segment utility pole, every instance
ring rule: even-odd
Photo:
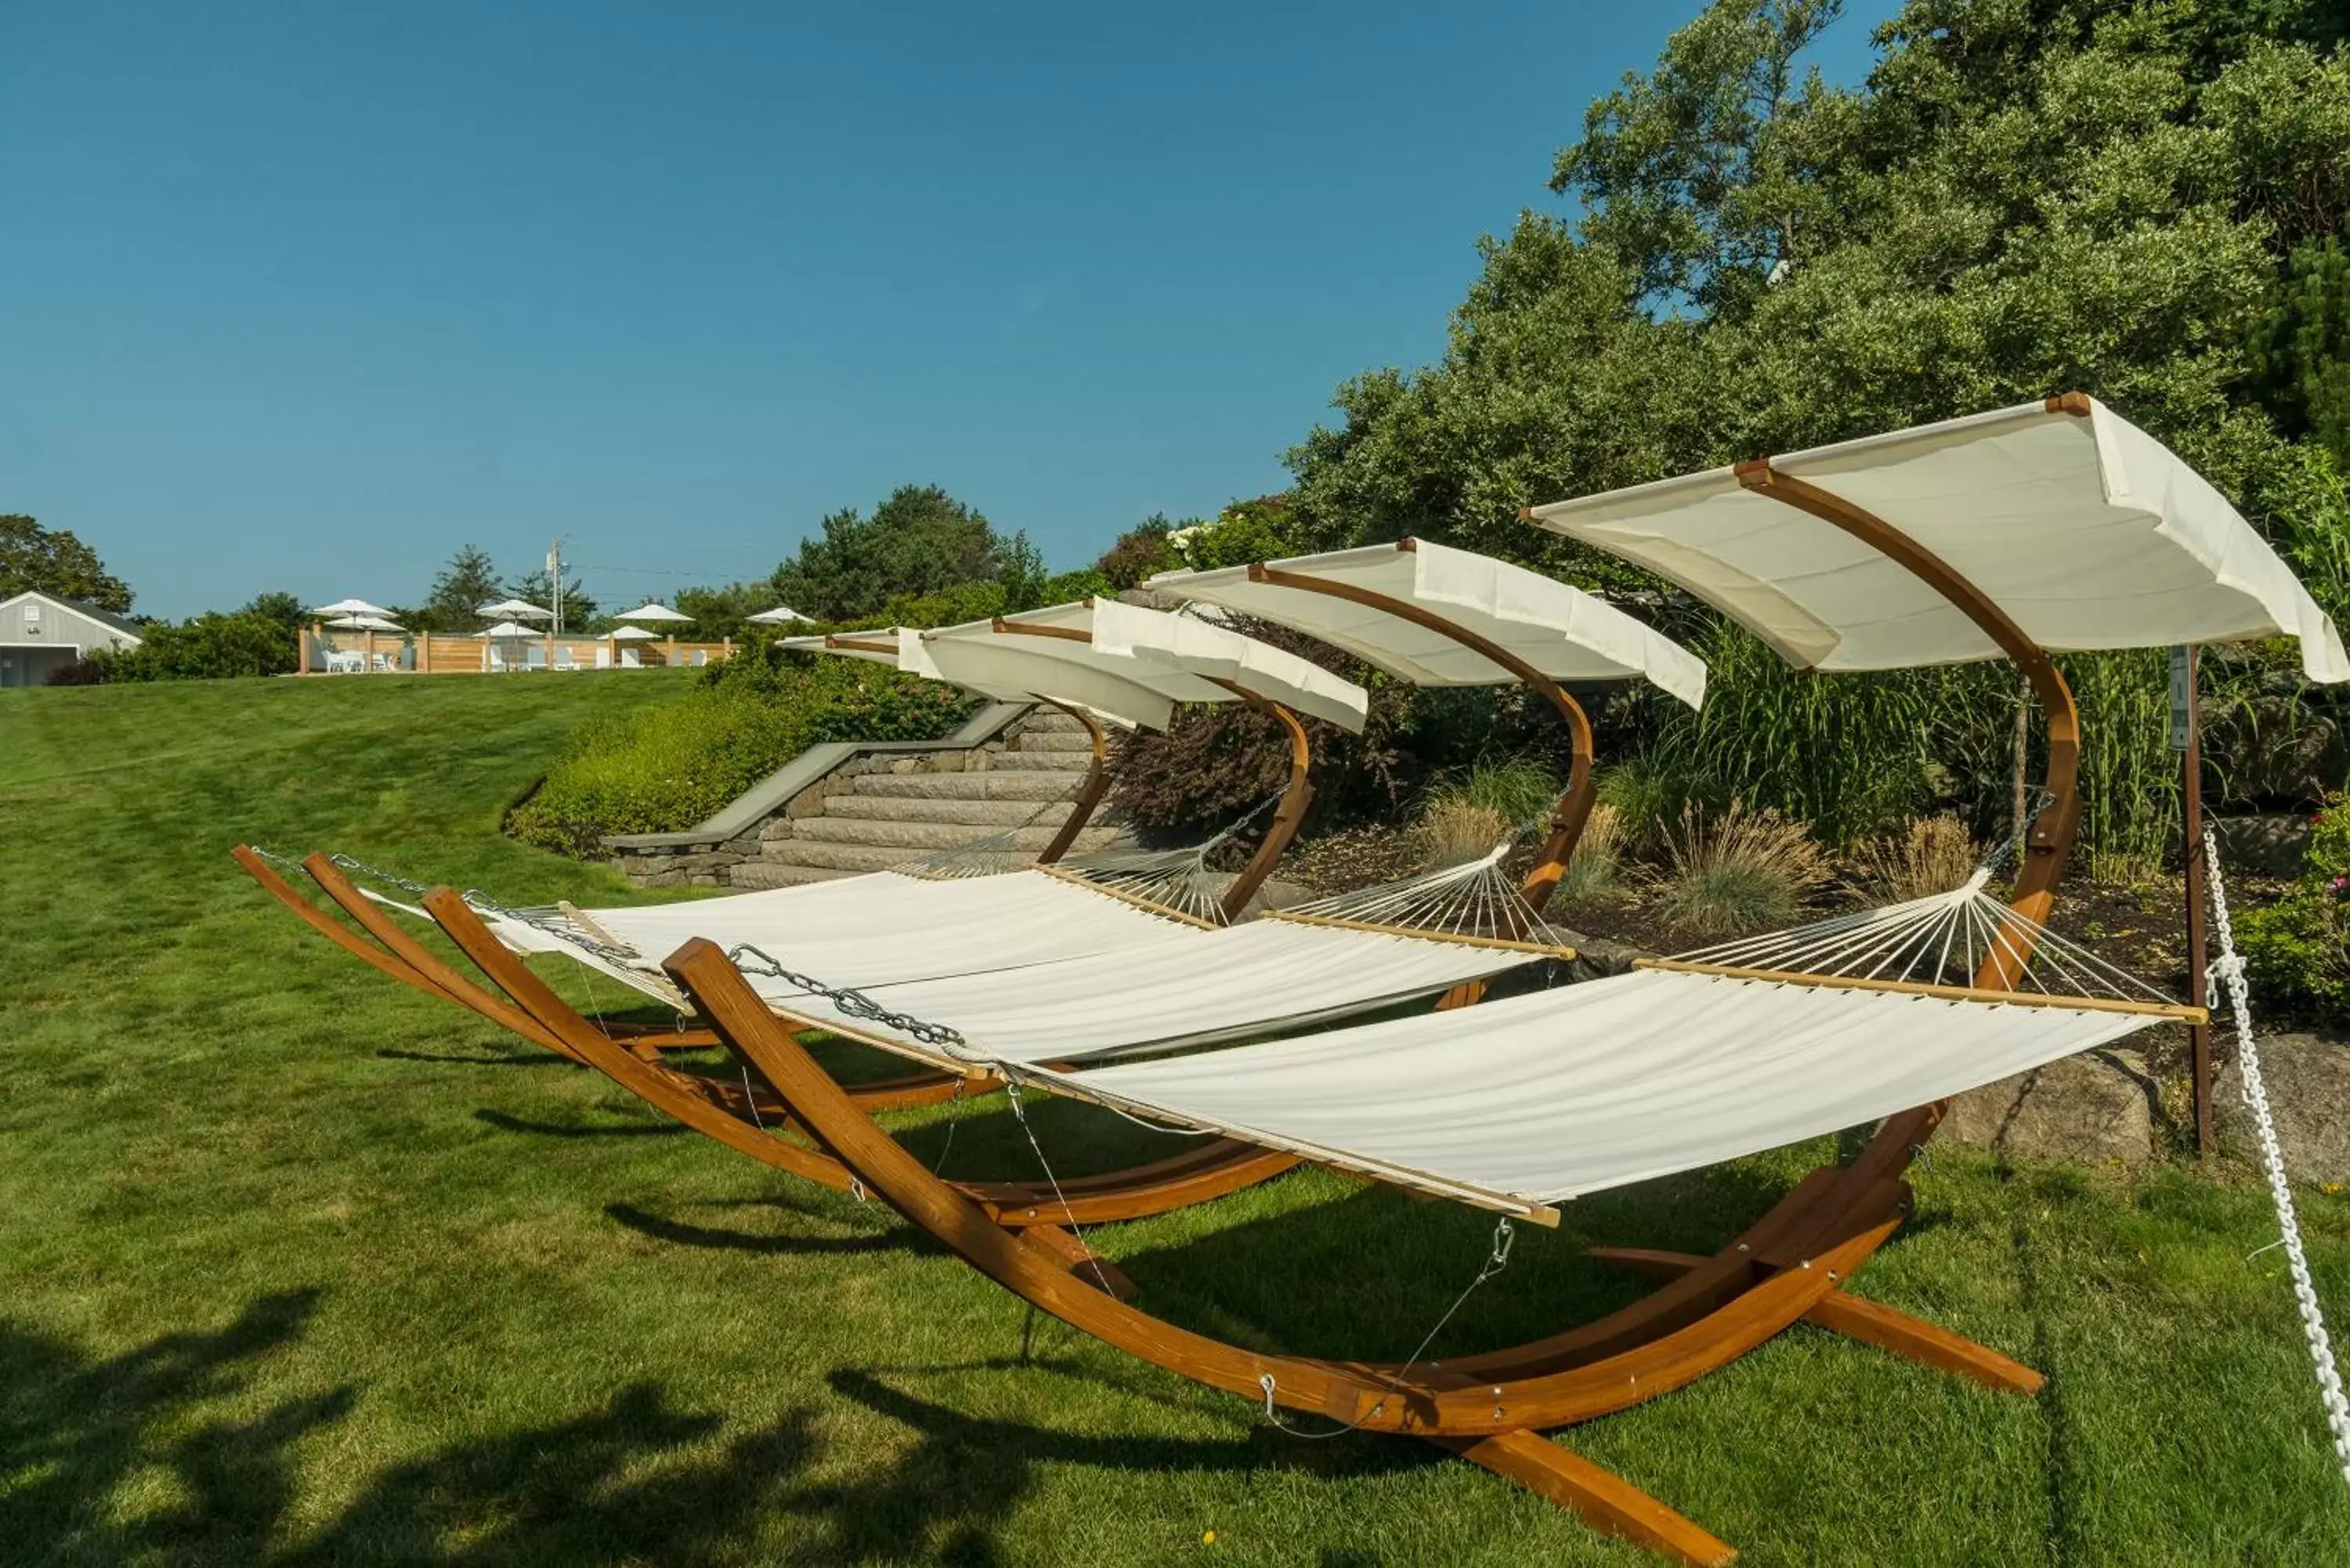
[[[561,535],[551,540],[546,559],[546,566],[550,587],[553,636],[559,637],[564,634],[564,589],[560,554]]]

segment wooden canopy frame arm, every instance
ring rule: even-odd
[[[1278,722],[1285,731],[1289,753],[1289,775],[1273,819],[1253,854],[1220,899],[1226,921],[1238,919],[1302,826],[1315,794],[1310,773],[1313,760],[1309,738],[1296,716],[1285,706],[1221,677],[1203,677]]]
[[[1281,800],[1263,841],[1220,902],[1227,921],[1238,919],[1302,826],[1313,798],[1311,744],[1302,725],[1286,706],[1224,678],[1202,675],[1201,679],[1233,693],[1237,698],[1276,719],[1286,731],[1290,752],[1290,774]],[[1014,621],[1000,616],[993,618],[992,628],[999,634],[1034,636],[1090,643],[1091,633],[1075,628]]]
[[[677,1072],[617,1046],[499,941],[463,899],[444,888],[426,897],[424,907],[453,943],[539,1027],[564,1044],[561,1048],[684,1124],[775,1168],[841,1190],[852,1189],[851,1174],[817,1142],[814,1149],[774,1137],[764,1130],[769,1124],[807,1132],[791,1104],[764,1083],[739,1088],[722,1080]],[[1220,1138],[1168,1158],[1112,1172],[1048,1182],[958,1182],[954,1189],[981,1207],[993,1221],[1014,1230],[1118,1221],[1186,1207],[1257,1183],[1301,1163],[1297,1157]],[[833,1086],[860,1114],[942,1101],[975,1085],[984,1091],[996,1086],[992,1074],[932,1074],[953,1087],[919,1101],[874,1091],[885,1085]],[[804,1020],[778,1021],[769,1008],[771,1023],[789,1039],[795,1026],[819,1027]]]
[[[1568,729],[1572,759],[1569,783],[1555,806],[1551,829],[1534,865],[1521,886],[1522,896],[1538,913],[1555,891],[1586,824],[1596,798],[1594,738],[1587,716],[1577,701],[1555,680],[1505,648],[1419,605],[1353,585],[1320,579],[1257,563],[1248,566],[1248,578],[1252,582],[1330,597],[1378,610],[1445,637],[1480,655],[1542,695],[1554,706]],[[1398,551],[1416,551],[1419,541],[1409,538],[1396,542]]]
[[[1077,705],[1038,694],[1042,701],[1076,720],[1086,730],[1090,739],[1091,759],[1088,774],[1072,802],[1068,815],[1056,834],[1037,857],[1037,865],[1055,865],[1070,849],[1090,820],[1109,785],[1107,738],[1101,723],[1091,712]]]
[[[1739,463],[1733,472],[1742,486],[1823,520],[1880,553],[1929,586],[1984,632],[2022,670],[2041,702],[2048,732],[2049,768],[2045,786],[2052,798],[2050,805],[2035,816],[2021,846],[2012,906],[2034,923],[2044,923],[2078,832],[2081,805],[2078,790],[2080,724],[2077,704],[2050,655],[2029,638],[1996,603],[1938,556],[1878,517],[1825,490],[1773,468],[1769,458]],[[1987,989],[2012,989],[2030,955],[2028,950],[1988,958],[1974,983]],[[2085,412],[2062,397],[2049,400],[2050,411]]]
[[[1736,1552],[1667,1507],[1537,1434],[1621,1410],[1713,1372],[1801,1318],[2007,1387],[2037,1387],[2037,1375],[1912,1318],[1846,1295],[1841,1282],[1892,1233],[1910,1201],[1906,1185],[1860,1169],[1817,1171],[1731,1247],[1711,1260],[1671,1260],[1672,1282],[1645,1300],[1587,1326],[1509,1350],[1410,1366],[1269,1355],[1179,1328],[1098,1291],[1053,1247],[1013,1232],[955,1185],[940,1180],[850,1103],[714,945],[696,939],[665,960],[665,969],[791,1106],[799,1125],[859,1181],[975,1268],[1034,1305],[1113,1345],[1212,1388],[1371,1430],[1427,1438],[1571,1509],[1592,1524],[1689,1563],[1722,1563]]]

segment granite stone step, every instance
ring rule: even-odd
[[[851,793],[828,797],[822,816],[827,817],[963,825],[989,830],[1021,824],[1042,812],[1039,821],[1058,820],[1053,801],[997,800],[947,797],[871,795]]]
[[[764,889],[832,880],[857,874],[849,870],[764,860],[743,862],[729,870],[730,885],[745,889]]]
[[[897,774],[870,773],[852,779],[847,794],[868,798],[909,798],[1044,802],[1072,795],[1082,773],[1062,774],[1031,768],[1025,770]]]
[[[1064,731],[1042,731],[1029,728],[1014,738],[1014,744],[1018,751],[1032,753],[1041,752],[1075,755],[1089,762],[1092,745],[1091,736],[1082,730]]]
[[[990,836],[964,825],[834,817],[828,816],[800,819],[791,839],[772,841],[766,850],[770,857],[790,859],[793,847],[812,842],[874,846],[899,846],[919,850],[953,848]],[[1040,848],[1050,842],[1061,825],[1055,821],[1045,821],[1013,832],[1012,846],[1024,849]],[[1086,831],[1103,841],[1113,835],[1110,829],[1094,828]]]
[[[993,755],[990,760],[987,771],[1057,771],[1081,774],[1087,769],[1089,759],[1076,756],[1066,752],[1044,751],[1006,751]]]

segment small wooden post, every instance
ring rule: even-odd
[[[2185,852],[2185,905],[2189,1004],[2205,1006],[2207,954],[2203,832],[2200,790],[2199,701],[2197,675],[2198,649],[2191,645],[2173,650],[2171,745],[2183,755],[2183,845]],[[2209,1023],[2192,1023],[2189,1028],[2194,1138],[2198,1155],[2207,1155],[2214,1149],[2212,1065]]]

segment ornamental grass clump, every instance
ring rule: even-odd
[[[1879,903],[1893,904],[1949,891],[1965,882],[1981,862],[1981,853],[1966,826],[1954,816],[1944,815],[1915,819],[1903,833],[1866,845],[1855,857],[1854,868],[1865,891]]]
[[[1575,903],[1608,897],[1621,888],[1625,844],[1621,819],[1615,808],[1604,803],[1594,805],[1555,894],[1562,902]]]
[[[1695,807],[1684,812],[1679,830],[1665,840],[1668,867],[1659,911],[1675,930],[1700,940],[1727,938],[1792,924],[1810,894],[1829,878],[1829,861],[1804,825],[1785,819],[1771,809],[1750,810],[1735,801],[1728,809],[1711,817]]]
[[[1547,768],[1526,759],[1515,759],[1479,764],[1461,781],[1430,792],[1424,804],[1417,830],[1424,867],[1431,870],[1481,858],[1512,837],[1522,826],[1543,819],[1552,807],[1561,786]]]

